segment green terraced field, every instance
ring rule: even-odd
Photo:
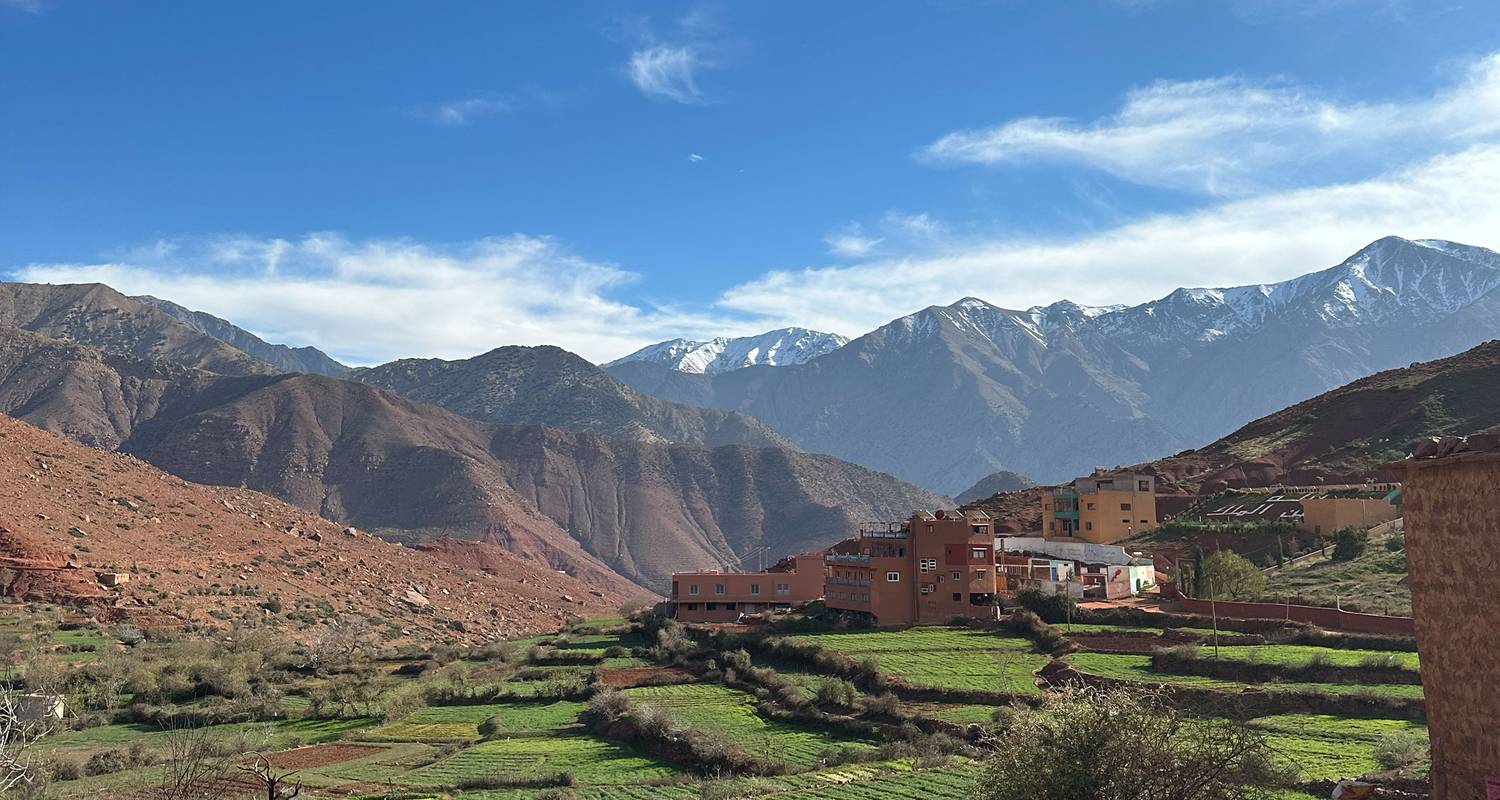
[[[810,642],[845,653],[857,659],[872,658],[887,675],[913,686],[1029,694],[1038,692],[1034,672],[1048,662],[1048,657],[1035,652],[1029,640],[992,632],[942,628],[915,628],[903,631],[851,632],[802,635],[789,637],[795,641]]]
[[[1298,666],[1306,664],[1314,657],[1324,659],[1329,665],[1351,667],[1360,666],[1362,661],[1369,659],[1392,659],[1401,666],[1414,670],[1419,668],[1418,653],[1410,652],[1333,648],[1303,645],[1268,644],[1252,646],[1222,646],[1218,648],[1220,658],[1243,661]],[[1212,647],[1203,649],[1205,656],[1212,654]]]
[[[1067,659],[1078,671],[1103,677],[1139,682],[1191,686],[1239,691],[1249,688],[1331,694],[1354,694],[1365,693],[1382,696],[1420,699],[1423,695],[1421,686],[1413,684],[1370,684],[1366,685],[1280,682],[1252,684],[1203,676],[1158,672],[1150,668],[1150,656],[1081,652],[1067,655]]]
[[[85,729],[80,731],[62,731],[42,739],[36,748],[41,752],[90,750],[124,746],[140,740],[153,747],[165,747],[168,733],[159,726],[142,724],[114,724]],[[227,736],[239,733],[260,734],[268,731],[274,744],[294,737],[304,743],[315,743],[335,740],[370,724],[370,720],[296,720],[290,721],[227,724],[215,726],[211,729],[217,734]]]
[[[639,783],[665,778],[679,772],[675,767],[663,761],[640,753],[624,745],[581,734],[561,734],[495,740],[477,744],[435,764],[395,777],[396,783],[409,786],[452,786],[464,780],[488,777],[532,777],[554,773],[568,773],[581,782],[592,784],[620,784]]]
[[[1427,728],[1424,724],[1405,720],[1353,719],[1327,715],[1286,714],[1257,718],[1249,724],[1266,732],[1269,743],[1282,756],[1298,764],[1304,780],[1349,778],[1380,770],[1381,766],[1375,758],[1376,743],[1384,736],[1391,734],[1407,734],[1427,739]]]
[[[373,741],[453,742],[479,739],[478,724],[492,716],[499,720],[503,736],[517,736],[558,731],[579,726],[578,717],[585,707],[582,702],[558,701],[550,703],[517,702],[466,706],[437,706],[420,709],[403,719],[372,730],[365,736]]]
[[[960,725],[979,724],[984,725],[992,722],[993,714],[1000,706],[977,704],[909,704],[908,708],[922,716]]]
[[[654,705],[666,709],[679,724],[706,732],[721,733],[749,754],[805,769],[817,766],[825,755],[842,747],[869,749],[875,747],[872,743],[841,737],[825,732],[764,719],[754,710],[755,698],[744,692],[714,684],[684,684],[680,685],[640,687],[623,691],[635,703]]]

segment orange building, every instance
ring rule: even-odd
[[[1136,533],[1153,530],[1158,526],[1154,475],[1125,472],[1113,473],[1097,469],[1093,475],[1076,479],[1069,485],[1043,489],[1041,498],[1043,533],[1044,538],[1107,544],[1123,540]]]
[[[743,614],[786,609],[818,599],[824,590],[824,571],[823,554],[819,552],[789,557],[768,570],[757,572],[734,572],[706,571],[673,573],[671,600],[675,603],[675,618],[687,622],[734,622]]]
[[[1399,485],[1390,485],[1366,492],[1344,496],[1332,495],[1306,498],[1301,501],[1303,516],[1299,528],[1307,532],[1330,536],[1345,527],[1368,527],[1390,521],[1401,515],[1401,510],[1391,501],[1398,493]]]
[[[851,552],[829,552],[825,557],[827,571],[823,593],[827,608],[869,615],[878,625],[940,624],[955,616],[988,617],[994,616],[995,574],[993,523],[984,511],[948,512],[940,510],[930,514],[919,512],[903,523],[862,529]]]

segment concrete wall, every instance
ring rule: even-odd
[[[1372,526],[1395,519],[1401,511],[1391,503],[1379,498],[1346,498],[1326,497],[1302,500],[1303,517],[1299,525],[1303,531],[1323,535],[1330,535],[1343,528],[1355,526],[1362,527]]]
[[[1403,507],[1412,594],[1432,748],[1431,786],[1434,800],[1467,800],[1484,797],[1486,778],[1500,779],[1500,692],[1495,685],[1500,668],[1500,526],[1500,455],[1485,459],[1414,461],[1405,478]]]

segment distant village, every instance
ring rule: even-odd
[[[1396,483],[1345,486],[1285,487],[1193,497],[1158,495],[1155,476],[1126,470],[1101,470],[1040,492],[1041,529],[1002,533],[988,513],[978,508],[918,511],[905,521],[867,524],[853,537],[821,551],[789,555],[767,570],[753,572],[699,571],[673,573],[671,596],[677,619],[687,622],[736,622],[822,600],[826,607],[883,627],[943,623],[958,617],[993,618],[1000,613],[1002,597],[1030,589],[1086,600],[1117,601],[1152,593],[1168,599],[1180,599],[1174,583],[1189,545],[1169,540],[1150,541],[1150,535],[1176,520],[1192,520],[1211,532],[1215,527],[1276,524],[1295,533],[1287,539],[1316,547],[1341,529],[1394,523],[1400,516],[1401,486]]]

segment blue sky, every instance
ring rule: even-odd
[[[0,231],[0,271],[23,280],[102,280],[130,293],[154,293],[227,317],[273,340],[317,345],[357,363],[411,355],[467,356],[503,344],[556,343],[601,361],[663,337],[746,333],[792,323],[854,335],[922,306],[974,295],[1014,308],[1068,298],[1087,303],[1143,302],[1178,286],[1279,280],[1331,264],[1384,233],[1500,246],[1500,21],[1496,3],[1228,0],[660,3],[178,3],[0,0]]]

